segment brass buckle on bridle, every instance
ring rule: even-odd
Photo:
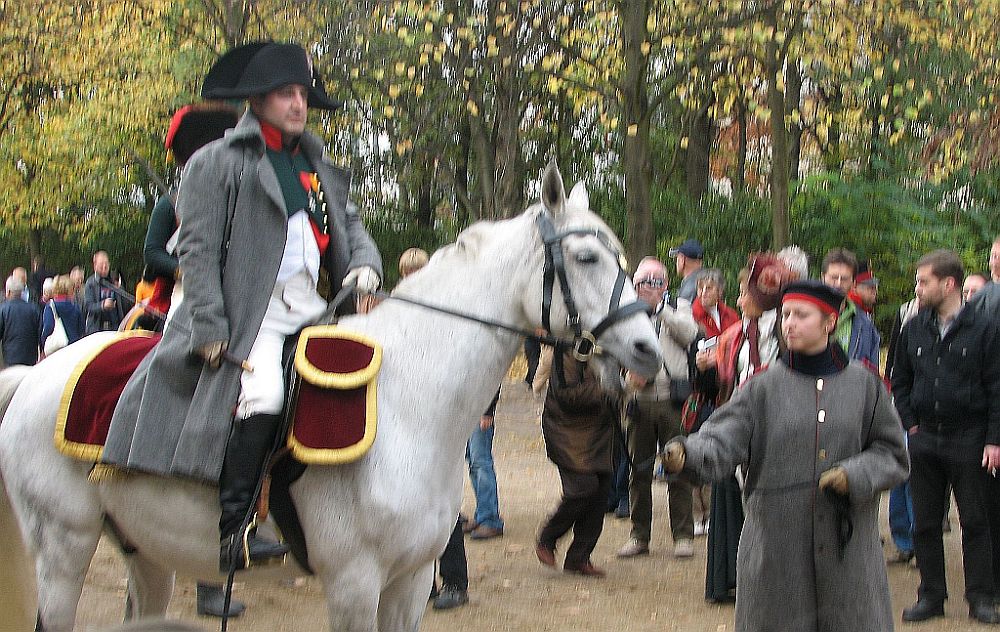
[[[601,350],[596,342],[596,338],[588,331],[582,331],[576,339],[575,337],[572,353],[573,357],[580,362],[587,362],[596,354],[600,354]]]

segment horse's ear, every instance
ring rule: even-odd
[[[572,208],[584,210],[589,210],[589,196],[585,184],[581,181],[576,184],[571,191],[567,202],[567,206]]]
[[[541,199],[544,206],[554,217],[560,214],[564,211],[566,199],[564,187],[561,174],[554,160],[551,160],[546,167],[541,176],[542,183],[541,188]]]

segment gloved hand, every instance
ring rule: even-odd
[[[667,473],[674,474],[679,472],[683,469],[686,459],[686,452],[683,445],[678,442],[669,442],[662,455],[662,463],[664,468]]]
[[[381,280],[377,272],[372,268],[367,266],[350,269],[345,277],[342,286],[346,287],[355,283],[358,294],[371,294],[378,290]]]
[[[228,347],[228,341],[213,341],[206,344],[197,349],[197,353],[211,368],[215,369],[219,367],[221,363],[222,355]]]
[[[836,466],[820,474],[819,482],[818,484],[820,489],[829,489],[842,495],[848,495],[849,491],[849,483],[846,471],[843,467]]]

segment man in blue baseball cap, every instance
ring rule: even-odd
[[[680,245],[669,250],[669,256],[675,259],[676,272],[682,279],[678,293],[678,300],[687,301],[688,306],[692,305],[697,295],[697,282],[702,270],[704,254],[704,249],[697,239],[689,238]]]

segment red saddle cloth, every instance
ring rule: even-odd
[[[382,352],[378,344],[362,335],[331,325],[305,328],[299,339],[295,357],[296,376],[290,398],[293,420],[287,443],[294,458],[304,463],[328,465],[351,462],[363,456],[374,442],[376,430],[376,387]],[[127,381],[143,359],[159,341],[161,336],[148,331],[136,330],[122,332],[80,362],[74,370],[64,390],[56,423],[55,442],[58,449],[68,456],[91,462],[99,461],[107,437],[112,415]]]
[[[345,330],[335,325],[307,327],[300,336],[295,356],[296,382],[292,430],[288,439],[288,445],[294,458],[304,463],[329,465],[351,462],[363,456],[374,442],[377,424],[376,397],[377,378],[382,356],[381,347],[374,341],[359,333]]]
[[[58,414],[55,435],[55,442],[58,449],[69,456],[88,461],[98,461],[105,443],[113,412],[127,382],[141,361],[159,341],[161,336],[147,331],[137,330],[120,333],[80,362],[74,369],[64,389]]]

